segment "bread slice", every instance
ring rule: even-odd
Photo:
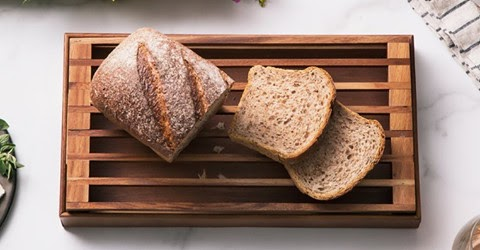
[[[186,147],[199,131],[203,125],[220,107],[229,91],[233,80],[209,61],[205,60],[183,45],[152,29],[143,28],[134,32],[115,48],[102,63],[96,72],[92,80],[91,100],[93,105],[103,113],[106,117],[153,150],[166,161],[171,162],[175,159],[182,149]]]
[[[331,106],[336,94],[332,78],[325,70],[313,66],[303,70],[288,70],[271,67],[253,66],[248,73],[248,83],[245,89],[228,132],[231,139],[259,152],[277,161],[296,158],[307,150],[317,139],[321,134],[328,121],[331,111]]]
[[[375,120],[369,120],[350,110],[339,102],[336,102],[333,107],[332,115],[328,124],[319,140],[304,154],[292,161],[288,161],[284,164],[293,181],[300,191],[318,200],[327,200],[336,198],[348,192],[372,169],[382,156],[385,144],[385,137],[383,129],[379,122]]]

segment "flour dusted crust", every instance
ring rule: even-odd
[[[143,28],[134,32],[115,48],[99,67],[92,80],[91,98],[93,105],[99,109],[108,119],[117,124],[169,162],[173,161],[180,152],[193,139],[207,119],[212,116],[221,105],[234,81],[209,61],[205,60],[183,45],[150,28]]]

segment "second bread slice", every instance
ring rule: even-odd
[[[304,70],[285,70],[272,67],[255,66],[249,70],[247,85],[240,101],[238,110],[235,115],[229,130],[229,135],[231,139],[259,152],[277,161],[282,162],[289,159],[293,159],[299,156],[312,146],[323,131],[328,122],[331,112],[332,104],[335,98],[335,89],[332,78],[325,70],[315,67],[310,67]]]
[[[375,120],[369,120],[350,110],[339,102],[335,102],[329,123],[324,132],[317,142],[305,153],[293,161],[289,161],[285,163],[285,167],[299,190],[312,197],[319,200],[328,200],[336,198],[346,193],[354,187],[360,180],[364,178],[380,159],[384,151],[385,139],[384,131],[380,123]]]

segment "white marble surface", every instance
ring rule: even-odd
[[[34,0],[39,4],[19,5],[22,0],[2,0],[0,5],[0,116],[12,124],[10,132],[18,147],[18,159],[27,166],[20,172],[18,193],[8,221],[0,233],[0,249],[334,249],[449,249],[457,231],[467,220],[480,212],[480,93],[450,56],[442,44],[410,8],[405,0],[352,0],[348,1],[286,0],[270,0],[267,8],[260,8],[251,0],[243,0],[239,5],[226,0],[161,0],[118,0],[114,3],[100,0],[66,4],[60,0],[50,1]],[[273,34],[415,34],[421,190],[423,220],[419,229],[296,229],[274,228],[185,228],[64,229],[58,217],[62,87],[63,33],[68,32],[131,32],[140,26],[150,26],[166,33],[248,33]]]

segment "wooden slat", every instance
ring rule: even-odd
[[[353,111],[358,113],[365,114],[363,113],[372,114],[376,114],[397,113],[411,113],[411,106],[392,106],[394,105],[388,106],[352,106],[348,105],[347,107]],[[238,111],[238,106],[223,105],[218,112],[220,114],[232,114]]]
[[[88,185],[67,182],[66,200],[69,202],[84,202],[88,201]],[[67,177],[88,177],[89,173],[89,164],[88,160],[73,161],[67,157]],[[67,113],[67,129],[90,129],[90,114],[86,113]],[[89,153],[89,137],[67,137],[67,155],[73,153]],[[75,89],[77,90],[68,91],[68,105],[90,105],[90,89]],[[69,81],[76,81],[81,82],[86,81],[90,81],[91,68],[87,66],[78,66],[69,68]],[[70,46],[70,53],[69,57],[84,60],[90,58],[91,54],[91,45],[87,44],[79,44]]]
[[[167,35],[180,42],[193,45],[200,44],[246,44],[250,45],[252,44],[256,45],[258,44],[262,45],[275,44],[303,44],[301,45],[310,44],[372,44],[379,43],[381,44],[391,42],[408,42],[412,39],[408,36],[402,35],[371,35],[367,36],[357,35],[330,35],[326,36],[320,35],[271,35],[267,36],[263,35],[209,35],[204,36],[177,34],[173,34],[171,35]]]
[[[91,130],[69,130],[68,133],[69,136],[80,136],[101,137],[131,137],[126,131],[119,129],[93,129]],[[225,138],[229,136],[226,130],[210,129],[212,130],[204,130],[199,133],[198,137],[204,137],[211,138],[209,137],[218,138]],[[413,137],[413,130],[386,130],[385,133],[386,138],[397,137]]]
[[[330,213],[334,214],[347,213],[399,212],[407,212],[414,211],[415,207],[411,205],[377,204],[330,204],[308,203],[250,203],[246,202],[238,203],[220,203],[222,202],[211,203],[167,202],[169,203],[159,202],[75,202],[70,202],[66,204],[69,211],[90,211],[113,210],[130,210],[153,211],[171,213],[183,212],[186,213],[207,213],[211,214],[220,213],[249,213],[254,212],[277,213],[286,213],[290,214],[305,213]]]
[[[271,159],[259,154],[255,155],[229,154],[180,154],[178,158],[174,161],[179,162],[249,162],[274,162]],[[142,155],[131,153],[86,153],[84,154],[69,154],[67,158],[74,160],[84,160],[107,161],[165,161],[154,153]],[[383,162],[412,161],[412,155],[390,155],[384,154],[380,161]]]
[[[377,90],[400,89],[410,89],[411,87],[410,83],[406,82],[347,82],[334,82],[335,86],[337,90]],[[83,89],[90,89],[90,82],[70,82],[69,85],[70,88]],[[234,82],[231,89],[233,91],[243,91],[247,83],[245,82]]]
[[[290,59],[209,59],[212,63],[219,67],[251,67],[255,65],[284,66],[335,66],[376,66],[399,65],[409,65],[409,59],[390,59],[376,58],[372,59],[358,58],[325,59],[324,58],[316,59],[294,59],[288,58]],[[103,61],[103,59],[70,59],[70,65],[75,66],[99,66]]]
[[[182,154],[174,161],[179,162],[190,162],[195,161],[202,162],[209,161],[232,162],[236,161],[241,162],[270,162],[274,161],[264,156],[258,155],[248,155],[226,154]],[[70,159],[82,160],[86,159],[100,161],[165,161],[158,156],[154,154],[142,155],[137,154],[121,153],[90,153],[88,154],[69,154]]]
[[[322,58],[320,59],[210,59],[210,61],[219,67],[251,67],[255,65],[265,65],[281,67],[284,66],[306,66],[306,67],[314,65],[315,66],[375,66],[398,65],[408,65],[410,60],[398,59],[387,59],[377,58],[373,59],[369,58],[368,59],[362,58],[356,58],[326,59]]]
[[[388,82],[390,83],[382,82],[335,82],[335,86],[337,90],[373,90],[394,89],[410,89],[411,87],[410,83],[400,82]]]
[[[96,129],[94,130],[69,130],[68,133],[69,136],[81,136],[100,137],[131,137],[126,131],[119,129],[112,130],[104,129]]]
[[[77,105],[69,105],[68,109],[69,113],[100,113],[100,111],[96,108],[94,106],[90,106],[90,104],[86,105],[81,105],[83,106]]]
[[[410,89],[411,87],[410,83],[406,82],[369,82],[335,82],[334,85],[337,90],[377,90],[400,89]],[[245,82],[235,82],[232,87],[231,91],[243,91],[247,83]]]
[[[411,106],[395,106],[346,106],[350,109],[358,113],[365,114],[378,114],[399,113],[408,113],[405,115],[411,114]],[[81,105],[83,106],[75,105],[71,105],[69,108],[69,113],[99,113],[101,112],[93,106]],[[234,114],[238,110],[238,106],[228,105],[223,105],[218,112],[220,114]]]
[[[182,154],[174,161],[179,162],[207,162],[211,161],[214,162],[273,162],[273,160],[259,154],[257,155],[249,155],[227,154]],[[126,153],[89,153],[87,154],[69,154],[68,156],[70,159],[81,160],[110,161],[159,161],[163,162],[164,160],[158,156],[154,154],[143,155]]]
[[[390,113],[390,129],[395,130],[412,130],[413,128],[412,113]],[[413,185],[412,187],[393,187],[393,204],[415,204],[415,189]],[[394,179],[415,179],[414,163],[413,162],[395,162],[392,166],[392,174]],[[410,66],[406,65],[391,65],[388,69],[388,80],[394,82],[411,82]],[[413,155],[413,138],[392,138],[391,142],[392,154],[408,154]],[[400,105],[412,105],[411,95],[411,91],[405,90],[389,90],[389,105],[395,106]],[[388,58],[410,58],[410,49],[408,43],[389,43],[387,52]]]
[[[398,42],[407,43],[411,41],[411,37],[403,35],[371,35],[367,36],[357,35],[330,35],[326,36],[318,35],[269,35],[268,37],[263,35],[204,35],[200,36],[196,35],[170,34],[168,36],[180,42],[190,46],[203,44],[214,45],[229,45],[233,44],[238,45],[276,45],[280,44],[284,45],[335,44],[345,44],[349,45],[368,44],[383,44],[391,42]],[[118,44],[129,34],[111,34],[105,33],[103,34],[94,33],[90,34],[72,34],[71,42],[83,44]]]
[[[386,138],[403,137],[413,137],[413,131],[411,130],[386,130],[385,133]]]
[[[118,177],[113,178],[105,177],[98,177],[82,178],[74,177],[67,180],[71,182],[90,185],[99,185],[130,186],[134,185],[137,186],[260,186],[269,187],[294,186],[293,182],[290,178],[286,179],[276,178],[237,178],[219,179],[207,178],[203,179],[185,178],[136,178],[124,177],[126,178]],[[404,180],[400,179],[366,179],[361,181],[356,185],[359,187],[381,187],[404,186],[409,186],[414,185],[414,181],[407,179]]]
[[[386,213],[384,214],[344,214],[340,216],[319,213],[315,214],[294,215],[284,214],[274,214],[266,216],[262,214],[224,214],[220,215],[206,214],[179,214],[143,213],[135,211],[133,217],[130,211],[101,211],[92,213],[86,212],[63,212],[59,214],[64,227],[87,227],[98,226],[100,220],[103,227],[166,227],[164,226],[174,227],[269,227],[323,228],[342,227],[353,228],[415,228],[419,226],[420,218],[416,213],[405,214],[400,212],[393,214]]]

